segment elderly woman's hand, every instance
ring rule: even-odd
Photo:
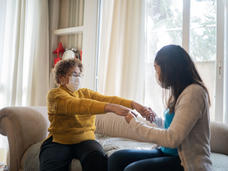
[[[131,109],[128,108],[121,105],[115,104],[110,104],[112,103],[105,105],[105,112],[112,112],[117,113],[115,114],[122,116],[126,116],[130,111],[131,113]]]

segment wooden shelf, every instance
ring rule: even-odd
[[[72,27],[61,29],[55,30],[54,33],[56,35],[62,35],[73,34],[80,33],[84,31],[84,27],[83,26],[80,26],[76,27]]]

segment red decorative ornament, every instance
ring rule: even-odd
[[[53,52],[53,54],[57,54],[57,57],[54,58],[54,65],[55,67],[56,63],[58,63],[60,60],[74,57],[82,61],[82,50],[77,50],[74,48],[68,49],[64,49],[62,45],[62,42],[59,42],[58,46]]]
[[[62,42],[59,42],[58,46],[53,52],[53,54],[57,54],[57,56],[54,60],[54,67],[56,63],[61,60],[63,54],[65,50],[62,45]]]
[[[54,66],[55,66],[57,62],[61,60],[61,58],[60,57],[56,57],[55,59],[54,57]]]
[[[82,63],[82,50],[80,50],[80,59]]]

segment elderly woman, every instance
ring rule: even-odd
[[[80,160],[83,170],[84,171],[92,171],[96,170],[103,171],[107,170],[107,157],[104,152],[102,147],[95,139],[94,130],[95,132],[95,114],[102,114],[108,112],[113,112],[118,115],[125,116],[133,109],[135,109],[142,114],[149,110],[147,108],[133,101],[114,96],[105,96],[91,90],[85,88],[79,89],[80,77],[82,70],[82,65],[79,59],[66,59],[68,60],[63,60],[57,63],[55,67],[55,78],[60,87],[51,89],[48,94],[47,100],[49,120],[50,121],[49,134],[47,138],[42,144],[40,152],[40,171],[47,171],[55,170],[63,171],[67,171],[72,159],[76,158]]]

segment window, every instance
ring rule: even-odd
[[[157,51],[163,46],[169,44],[179,44],[187,50],[194,61],[199,72],[209,91],[212,104],[210,111],[212,120],[216,119],[221,120],[218,115],[223,113],[223,94],[224,84],[223,63],[225,58],[224,55],[224,44],[219,42],[224,42],[224,22],[224,6],[223,1],[209,0],[185,0],[181,1],[171,0],[146,0],[145,7],[145,37],[147,38],[146,43],[146,59],[145,57],[146,66],[145,101],[146,105],[151,106],[158,114],[163,115],[164,107],[163,102],[151,97],[162,97],[162,92],[156,83],[153,66],[154,58]]]
[[[146,39],[146,55],[145,59],[146,64],[145,97],[145,104],[152,107],[156,112],[158,114],[162,116],[163,115],[164,107],[161,99],[151,98],[152,97],[162,97],[162,91],[160,87],[156,82],[155,78],[155,74],[153,64],[155,55],[158,50],[165,45],[170,44],[177,44],[181,45],[182,39],[183,7],[182,0],[178,3],[174,0],[146,0],[145,15],[145,26],[146,30],[145,35]]]
[[[97,34],[98,14],[99,0],[59,0],[57,1],[52,1],[50,2],[51,14],[51,21],[52,21],[50,30],[54,30],[54,34],[51,35],[51,46],[53,51],[56,48],[59,42],[63,43],[64,48],[68,49],[70,48],[74,48],[78,50],[82,50],[82,61],[85,69],[84,72],[85,72],[82,84],[82,86],[92,89],[96,89],[96,58]],[[52,87],[55,85],[52,79],[51,86]],[[53,54],[49,55],[54,59]],[[50,62],[53,63],[53,60]]]
[[[216,69],[216,0],[205,0],[201,1],[197,0],[191,0],[190,9],[190,36],[189,51],[191,56],[195,62],[198,70],[201,76],[209,91],[212,104],[210,109],[211,115],[211,119],[214,120],[215,114],[214,115],[215,109],[215,103]]]

